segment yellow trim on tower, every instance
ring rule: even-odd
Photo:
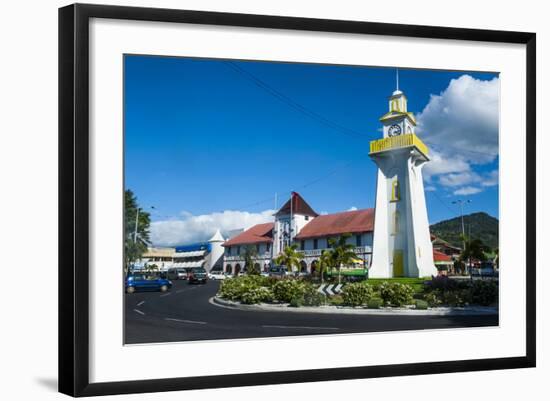
[[[413,147],[417,148],[424,156],[428,157],[429,150],[427,146],[414,134],[406,134],[397,136],[384,138],[370,142],[370,154],[372,154],[387,151],[394,149],[398,149],[402,148]]]

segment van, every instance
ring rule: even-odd
[[[184,268],[169,268],[167,274],[167,278],[170,280],[186,280],[188,275],[188,269]]]

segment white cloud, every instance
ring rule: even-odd
[[[481,192],[483,188],[498,185],[498,170],[485,174],[474,171],[474,166],[493,162],[498,155],[498,137],[500,84],[498,77],[488,81],[476,79],[468,75],[463,75],[458,78],[451,80],[447,88],[438,95],[431,95],[430,101],[417,117],[419,136],[429,145],[431,161],[424,167],[424,179],[433,186],[436,182],[447,187],[463,187],[454,191],[454,195],[468,195]]]
[[[428,182],[434,176],[451,173],[456,173],[470,171],[470,165],[464,160],[459,157],[450,158],[436,151],[430,150],[430,160],[425,166],[423,172],[424,176]]]
[[[223,234],[229,231],[243,228],[246,229],[254,225],[273,221],[273,215],[276,210],[267,210],[256,213],[226,210],[226,211],[194,216],[188,212],[184,212],[180,213],[181,217],[170,220],[151,222],[151,241],[154,245],[161,246],[172,246],[208,240],[219,228]]]
[[[481,189],[476,187],[468,186],[456,190],[452,193],[455,195],[459,195],[460,196],[476,194],[481,192],[483,190]]]
[[[456,163],[457,153],[463,161],[478,164],[483,164],[493,161],[498,154],[499,97],[500,82],[497,76],[489,81],[476,79],[468,75],[463,75],[451,81],[446,89],[438,95],[431,95],[430,101],[418,116],[418,132],[428,145],[436,148],[444,157],[447,161]]]
[[[351,207],[346,211],[357,211],[358,209],[357,207],[353,206]]]
[[[486,174],[486,175],[484,179],[481,183],[481,185],[485,187],[489,187],[498,185],[499,179],[499,174],[498,170],[494,170]]]
[[[469,171],[458,173],[453,173],[441,176],[439,179],[440,184],[450,187],[454,187],[461,186],[473,183],[479,182],[483,179],[477,173]]]
[[[436,187],[432,185],[429,185],[425,187],[425,191],[432,192],[437,190]]]

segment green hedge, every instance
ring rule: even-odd
[[[380,295],[385,305],[398,306],[402,306],[407,305],[412,303],[414,290],[410,285],[397,282],[382,282],[379,287]]]
[[[364,282],[356,283],[347,284],[344,288],[342,295],[344,305],[353,306],[353,307],[360,306],[367,304],[370,299],[374,296],[374,290],[372,286]]]

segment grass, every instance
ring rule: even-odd
[[[366,282],[372,285],[378,285],[384,282],[398,282],[402,284],[408,284],[414,289],[415,293],[422,293],[423,291],[425,281],[429,281],[431,278],[427,277],[423,278],[417,278],[402,277],[398,278],[385,278],[387,279],[379,278],[381,279],[375,278],[369,278]]]

